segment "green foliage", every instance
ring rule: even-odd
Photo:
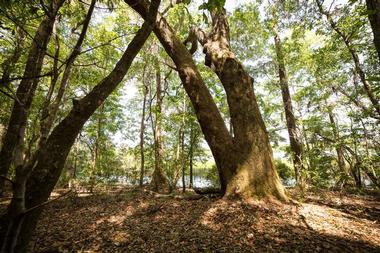
[[[282,160],[276,160],[275,162],[277,170],[281,179],[286,180],[284,181],[290,180],[294,178],[294,171],[291,165],[290,165],[286,162]]]
[[[294,178],[294,171],[278,77],[278,65],[273,43],[273,25],[277,24],[282,42],[294,112],[304,148],[304,173],[309,183],[321,187],[328,187],[342,182],[353,183],[353,171],[359,167],[366,180],[364,170],[373,171],[379,176],[380,161],[378,120],[373,117],[373,109],[353,65],[351,53],[341,38],[329,25],[317,9],[313,1],[280,1],[271,5],[264,1],[249,1],[233,10],[227,10],[232,50],[254,79],[254,87],[257,101],[263,116],[275,154],[279,156],[276,163],[281,178],[290,181]],[[145,182],[149,182],[154,166],[154,126],[156,107],[155,73],[160,69],[164,96],[161,115],[162,121],[163,167],[167,177],[175,181],[182,166],[181,162],[184,157],[185,175],[189,175],[190,160],[189,155],[191,147],[193,152],[194,173],[211,181],[217,186],[218,173],[209,150],[205,142],[195,114],[170,59],[156,37],[152,35],[137,58],[120,88],[108,99],[86,124],[72,149],[61,180],[64,185],[73,177],[86,183],[93,174],[98,182],[136,184],[139,178],[140,164],[139,134],[142,114],[142,103],[145,86],[148,85],[145,137]],[[54,124],[59,123],[72,107],[72,100],[82,98],[111,71],[142,22],[141,18],[121,1],[99,0],[80,55],[75,61],[63,101]],[[4,63],[13,55],[17,40],[21,34],[17,27],[23,27],[25,39],[21,56],[10,76],[15,79],[8,88],[0,87],[3,92],[14,93],[22,75],[28,51],[36,28],[43,18],[43,11],[38,1],[0,1],[0,77],[4,71]],[[331,7],[330,11],[340,30],[349,36],[353,49],[358,53],[361,65],[377,97],[380,93],[379,60],[373,44],[373,39],[364,4],[358,1],[348,1]],[[189,28],[195,25],[207,30],[208,13],[223,11],[226,0],[206,0],[199,7],[199,2],[186,0],[173,7],[164,15],[182,41],[188,36]],[[56,31],[59,41],[59,51],[60,81],[64,64],[76,42],[88,5],[79,1],[67,1],[60,11],[60,21]],[[52,81],[51,75],[39,79],[39,84],[30,113],[26,138],[26,149],[34,152],[37,147],[42,108]],[[198,68],[228,127],[230,119],[226,94],[217,76],[204,63],[204,54],[199,50],[193,55]],[[2,93],[0,97],[0,134],[4,133],[14,100]],[[51,38],[42,71],[45,75],[52,70],[56,45]],[[347,172],[342,171],[338,163],[337,148],[342,148]],[[179,132],[185,133],[183,149],[178,156]],[[95,160],[94,147],[99,146]],[[53,97],[58,93],[56,85]]]
[[[199,10],[208,10],[212,12],[213,11],[218,10],[222,10],[224,7],[226,0],[207,0],[209,1],[205,2],[199,6]]]

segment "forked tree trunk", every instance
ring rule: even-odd
[[[17,100],[15,100],[3,142],[2,148],[0,152],[0,175],[7,176],[9,169],[11,165],[16,146],[24,141],[25,130],[29,111],[38,83],[38,76],[40,75],[47,46],[51,36],[57,14],[59,9],[63,4],[65,0],[51,0],[49,7],[49,14],[46,15],[40,24],[33,39],[25,67],[23,77],[16,91]],[[0,183],[1,186],[4,183]],[[1,187],[0,192],[2,192]]]
[[[183,85],[191,101],[206,140],[213,154],[219,173],[222,189],[226,196],[237,196],[245,198],[268,198],[273,197],[283,200],[287,199],[282,185],[274,166],[273,156],[265,126],[260,113],[253,89],[253,80],[244,69],[242,65],[230,50],[228,38],[228,26],[224,15],[214,16],[213,25],[213,32],[207,41],[202,39],[209,63],[213,65],[213,69],[219,77],[226,91],[234,132],[234,137],[231,136],[218,109],[193,60],[191,54],[175,34],[164,18],[159,14],[154,32],[175,64]],[[147,14],[147,1],[125,0],[128,4],[145,18]]]
[[[299,132],[296,125],[296,121],[293,110],[292,102],[290,94],[287,74],[285,64],[285,60],[282,45],[282,43],[277,30],[277,24],[274,28],[274,39],[277,58],[278,70],[283,103],[285,114],[288,133],[290,142],[290,147],[292,152],[295,174],[295,178],[298,186],[304,187],[304,181],[302,175],[303,170],[304,170],[302,157],[303,155],[302,143],[300,137]]]
[[[50,194],[59,178],[65,163],[68,154],[80,131],[85,123],[95,111],[114,90],[123,79],[136,55],[149,37],[160,1],[154,0],[152,8],[150,8],[149,17],[135,36],[111,73],[95,86],[91,92],[79,101],[74,100],[72,109],[68,114],[53,130],[40,152],[32,173],[29,177],[25,195],[25,211],[16,217],[10,219],[13,214],[13,210],[8,209],[7,213],[1,217],[1,226],[0,237],[2,240],[2,244],[10,238],[15,244],[15,252],[26,252],[30,239],[42,210],[43,203],[49,198]],[[14,238],[6,237],[6,232],[9,227],[14,231]],[[11,205],[18,199],[12,199]]]

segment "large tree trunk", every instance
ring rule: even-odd
[[[41,205],[49,198],[50,194],[59,178],[68,154],[77,136],[85,123],[94,112],[115,89],[123,79],[129,68],[133,60],[145,42],[148,38],[152,28],[156,12],[160,1],[153,1],[154,4],[149,14],[150,19],[146,21],[131,42],[121,58],[111,73],[95,86],[91,92],[82,99],[78,101],[74,100],[72,109],[69,113],[54,129],[40,152],[32,173],[28,180],[25,196],[25,206],[26,210],[17,217],[22,218],[23,222],[18,224],[16,237],[12,240],[16,242],[15,252],[26,252],[28,244],[42,210]],[[8,209],[8,212],[1,219],[1,230],[0,237],[6,241],[6,230],[14,224],[15,219],[9,219],[13,214],[12,210]],[[11,204],[18,199],[13,199]]]
[[[49,12],[40,24],[33,39],[25,67],[23,77],[17,89],[16,94],[17,98],[14,103],[7,129],[5,136],[4,136],[2,148],[0,152],[0,175],[5,176],[6,177],[10,168],[16,146],[24,141],[25,130],[29,111],[38,83],[38,77],[40,74],[47,46],[51,36],[57,14],[59,9],[65,0],[50,0]],[[0,186],[4,184],[1,182]],[[2,192],[1,187],[0,192]]]
[[[368,16],[371,26],[373,34],[374,40],[374,44],[377,51],[378,57],[380,63],[380,1],[378,0],[366,0],[366,1]]]
[[[274,39],[277,58],[278,70],[283,103],[285,114],[287,127],[293,159],[295,174],[296,181],[298,185],[303,186],[304,182],[302,177],[303,165],[302,155],[303,156],[302,144],[298,130],[296,125],[296,121],[293,110],[292,102],[289,90],[288,79],[285,64],[284,55],[282,47],[282,43],[277,30],[277,24],[274,28]]]
[[[165,193],[169,192],[169,182],[164,174],[162,161],[163,151],[162,141],[161,134],[162,112],[162,102],[163,100],[161,82],[161,75],[159,67],[156,71],[156,99],[155,114],[154,137],[154,152],[155,164],[151,184],[153,191]]]
[[[253,80],[244,69],[242,65],[235,57],[229,48],[227,23],[224,15],[214,16],[213,25],[214,30],[209,40],[203,40],[206,55],[225,88],[234,130],[234,137],[231,136],[209,91],[205,85],[189,51],[178,38],[164,18],[159,15],[154,32],[167,52],[174,62],[185,89],[190,98],[204,135],[212,151],[219,173],[222,189],[226,196],[236,195],[245,198],[260,198],[273,197],[283,200],[287,199],[284,190],[274,166],[273,156],[265,126],[260,113],[253,89]],[[146,18],[147,6],[146,1],[126,0],[124,1]]]

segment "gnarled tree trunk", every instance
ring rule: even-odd
[[[223,13],[213,16],[213,30],[208,38],[199,38],[205,49],[207,62],[213,69],[220,79],[226,91],[235,136],[231,136],[209,91],[205,85],[189,51],[178,38],[164,18],[158,14],[157,25],[154,32],[175,64],[184,87],[191,101],[206,140],[211,148],[219,173],[222,189],[226,196],[237,196],[245,198],[262,198],[273,197],[283,200],[287,199],[274,165],[272,150],[269,143],[268,135],[257,104],[253,89],[253,80],[245,70],[240,62],[236,59],[229,46],[228,24]],[[147,13],[147,1],[124,0],[145,18]]]

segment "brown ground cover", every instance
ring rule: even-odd
[[[133,189],[84,196],[68,195],[51,203],[46,207],[37,229],[32,246],[35,252],[380,252],[380,201],[377,195],[365,195],[361,196],[337,192],[327,192],[309,193],[301,198],[293,195],[293,199],[298,199],[298,204],[251,203],[204,197],[198,200],[192,200],[158,197],[148,191]]]

